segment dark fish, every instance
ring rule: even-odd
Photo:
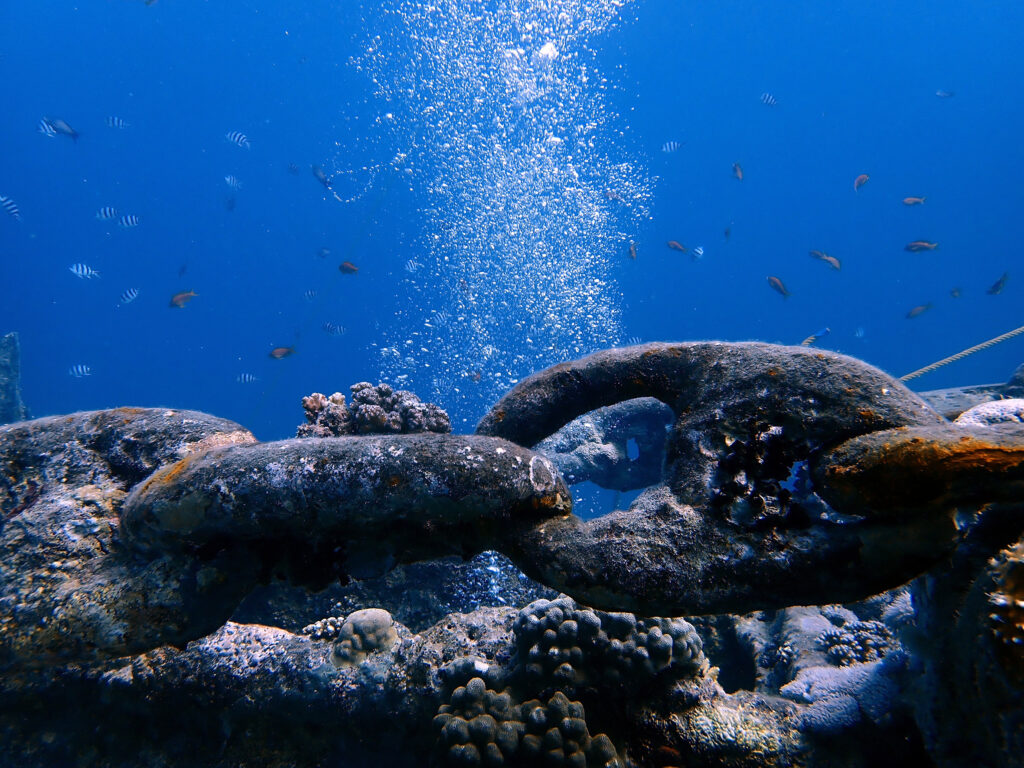
[[[812,250],[808,253],[811,257],[829,264],[834,270],[841,270],[841,265],[839,259],[819,250]]]
[[[732,168],[732,172],[735,179],[742,181],[744,177],[743,169],[739,163],[733,163]]]
[[[934,242],[920,240],[918,241],[913,241],[907,244],[904,249],[909,252],[915,252],[930,251],[934,250],[938,247],[938,243]]]
[[[248,150],[251,149],[251,143],[246,135],[238,131],[232,131],[227,133],[225,137],[231,143],[237,146]]]
[[[188,291],[180,292],[173,295],[170,301],[169,306],[172,308],[183,308],[190,302],[192,298],[196,297],[198,294],[191,290]]]
[[[140,221],[139,217],[133,214],[127,214],[118,219],[118,226],[125,229],[137,227],[139,225]]]
[[[628,252],[630,259],[635,260],[637,259],[637,247],[635,242],[630,242]]]
[[[771,287],[785,298],[791,295],[783,283],[778,277],[768,275],[767,280]]]
[[[950,296],[953,298],[960,298],[962,294],[960,287],[954,287],[950,292]]]
[[[315,165],[311,165],[311,170],[314,176],[326,189],[331,190],[331,181],[321,166],[313,164]]]
[[[359,267],[349,261],[343,261],[339,266],[340,271],[345,274],[354,274],[359,271]]]
[[[920,205],[924,203],[926,199],[925,197],[907,196],[902,201],[904,205],[909,206]]]
[[[116,218],[119,212],[112,206],[104,206],[99,209],[96,214],[96,219],[100,221],[107,221]]]
[[[288,173],[292,175],[299,175],[300,169],[298,165],[294,163],[289,163],[287,167]]]
[[[91,368],[87,365],[81,364],[77,364],[70,367],[68,371],[68,375],[75,378],[79,378],[92,375]]]
[[[232,195],[226,197],[224,203],[225,209],[229,212],[233,211],[236,206],[236,198]]]
[[[856,177],[854,183],[854,187],[855,191],[859,190],[862,187],[867,183],[870,177],[867,173],[862,173]]]
[[[77,263],[70,266],[69,269],[75,276],[81,279],[89,279],[100,277],[100,274],[84,263]]]
[[[129,304],[138,298],[140,291],[135,288],[128,288],[120,295],[118,306]]]
[[[761,94],[760,100],[762,104],[769,106],[773,106],[777,105],[777,100],[770,92],[766,92]]]
[[[985,292],[990,295],[998,295],[1004,290],[1008,277],[1008,273],[1005,273]]]
[[[325,258],[330,255],[331,251],[325,247],[319,248],[319,250],[317,255],[321,258]]]
[[[679,242],[674,240],[669,240],[666,244],[670,249],[678,251],[682,253],[685,253],[689,250]]]
[[[69,137],[76,142],[80,134],[72,128],[67,122],[59,118],[56,119],[44,118],[54,132]]]
[[[274,348],[269,352],[269,356],[275,359],[282,359],[295,353],[295,348],[288,346],[290,347],[278,347]]]
[[[242,384],[247,384],[254,383],[258,381],[258,377],[250,373],[240,373],[236,378],[236,382]]]
[[[928,303],[926,304],[917,306],[913,308],[907,313],[906,318],[911,319],[916,318],[933,307],[932,303]]]
[[[723,231],[723,235],[726,241],[730,240],[731,234],[731,226],[727,226]]]
[[[17,221],[21,220],[20,210],[14,200],[6,196],[0,195],[0,207],[2,207],[5,212]]]
[[[119,117],[114,116],[106,117],[105,123],[108,127],[122,130],[131,127],[129,123]]]
[[[187,263],[183,263],[178,270],[178,277],[181,278],[186,274],[187,270]]]

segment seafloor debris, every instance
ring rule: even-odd
[[[9,333],[0,337],[0,424],[22,420],[28,418],[28,412],[21,399],[20,384],[20,351],[17,333]]]

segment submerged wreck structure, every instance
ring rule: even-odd
[[[1024,765],[1024,400],[1024,371],[1007,385],[926,400],[876,368],[849,357],[814,349],[754,343],[692,342],[620,347],[549,368],[521,382],[494,406],[472,435],[454,435],[442,409],[384,385],[358,384],[345,396],[313,394],[302,401],[308,418],[295,439],[260,443],[241,425],[189,410],[125,408],[22,421],[0,427],[0,733],[6,766],[178,766],[737,766]],[[627,508],[587,521],[573,515],[568,479],[641,492]]]

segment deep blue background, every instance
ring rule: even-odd
[[[290,3],[111,0],[85,3],[39,0],[0,6],[0,193],[18,201],[22,223],[0,214],[1,328],[22,334],[24,396],[34,415],[129,404],[195,408],[238,420],[266,439],[289,436],[300,419],[299,396],[378,378],[379,361],[368,345],[380,341],[401,296],[397,283],[420,238],[417,192],[384,180],[348,206],[326,198],[308,168],[341,155],[353,167],[389,159],[369,156],[377,108],[367,78],[347,64],[367,36],[360,7],[349,2]],[[1024,5],[1018,2],[813,0],[773,3],[646,0],[624,10],[622,24],[596,41],[598,64],[612,85],[607,95],[656,182],[652,222],[636,234],[638,261],[613,253],[626,322],[623,336],[658,339],[754,339],[796,343],[825,325],[833,329],[823,346],[854,354],[899,375],[1023,324],[1018,236],[1024,68],[1019,55]],[[1005,380],[1024,356],[1024,340],[1017,339],[914,382],[921,389]],[[64,118],[82,134],[77,143],[36,133],[42,115]],[[140,216],[142,225],[127,232],[93,217],[103,204]],[[664,247],[669,238],[706,248],[697,263]],[[183,311],[167,308],[170,295],[191,288],[200,295]],[[81,261],[102,272],[101,280],[79,281],[67,269]],[[235,210],[226,211],[226,173],[242,179]],[[934,253],[906,254],[902,245],[918,238],[941,243]],[[840,273],[807,257],[813,247],[843,260]],[[228,144],[223,135],[236,129],[251,137],[251,152]],[[780,276],[794,295],[785,300],[767,287],[766,275]],[[142,290],[136,303],[116,309],[118,295],[131,285]],[[276,362],[266,352],[278,345],[295,345],[298,354]],[[325,319],[347,327],[345,336],[330,339],[319,328]],[[361,273],[346,278],[336,270],[343,258],[360,263]],[[984,292],[1005,271],[1011,276],[1002,296]],[[75,380],[66,371],[75,363],[89,364],[94,375]],[[912,321],[903,317],[911,307],[930,301],[935,308]],[[124,132],[103,125],[110,114],[132,123]],[[899,202],[907,195],[928,196],[924,206],[908,208]],[[675,154],[658,151],[667,140],[685,142]],[[235,383],[242,371],[260,377],[253,386]],[[857,193],[852,180],[862,172],[872,179]],[[767,108],[758,97],[767,90],[779,103]],[[731,178],[734,161],[745,169],[743,182]],[[936,98],[937,88],[956,92],[952,99]]]

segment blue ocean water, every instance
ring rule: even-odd
[[[265,440],[293,435],[304,393],[344,391],[357,380],[390,380],[446,407],[465,432],[514,381],[552,363],[631,340],[750,339],[794,344],[828,326],[819,346],[850,353],[898,376],[1024,324],[1018,242],[1024,64],[1017,53],[1024,16],[1021,3],[938,0],[781,3],[577,0],[320,3],[39,0],[0,7],[0,194],[16,202],[21,221],[0,211],[0,255],[4,280],[0,330],[21,333],[24,397],[34,415],[125,405],[188,407],[236,419]],[[918,390],[1005,380],[1024,357],[1020,337],[915,381]],[[64,120],[81,135],[48,137],[37,131],[42,119]],[[140,219],[135,228],[95,218],[104,205]],[[819,249],[842,261],[838,272],[807,254]],[[939,243],[933,251],[905,252],[913,239]],[[68,269],[85,263],[101,276],[82,280]],[[785,298],[770,288],[767,276],[779,277],[792,295]],[[168,305],[183,290],[198,294],[181,309]],[[985,292],[1005,272],[1010,275],[1000,295]],[[251,149],[227,140],[232,131],[247,136]],[[330,190],[314,177],[312,165],[323,167]],[[290,357],[269,357],[275,347],[294,347]],[[120,306],[119,297],[131,287],[139,298]],[[89,366],[90,376],[69,376],[74,365]],[[359,266],[355,275],[338,270],[344,260]],[[906,196],[925,196],[923,205],[905,206]]]

